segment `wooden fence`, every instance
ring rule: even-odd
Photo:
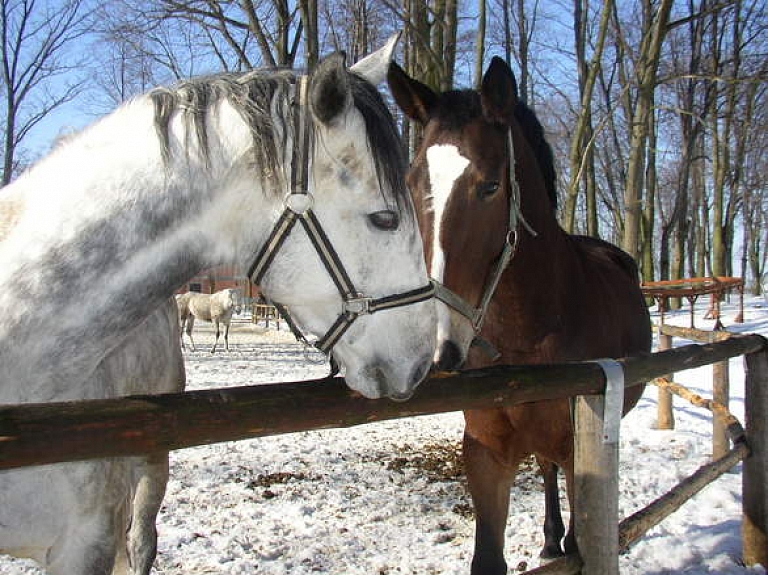
[[[692,341],[703,343],[709,343],[726,340],[733,336],[731,332],[719,330],[709,331],[661,324],[655,327],[659,334],[659,349],[664,350],[673,348],[673,337],[678,337]],[[730,388],[729,381],[728,359],[713,364],[712,383],[713,394],[712,399],[714,403],[727,409],[729,405]],[[674,428],[674,421],[672,392],[662,385],[659,389],[658,402],[658,428],[668,430]],[[728,450],[729,440],[726,428],[720,418],[713,418],[713,448],[712,455],[715,459],[723,456]]]
[[[267,328],[270,326],[270,320],[274,321],[275,328],[279,330],[281,317],[276,307],[268,304],[253,303],[252,306],[252,322],[257,323],[260,321],[264,321]]]
[[[384,400],[368,400],[348,390],[340,378],[105,400],[0,407],[0,469],[93,458],[133,455],[184,448],[205,444],[321,428],[346,427],[389,419],[576,396],[576,460],[578,496],[574,510],[581,557],[571,557],[549,567],[536,569],[530,573],[576,573],[580,568],[585,575],[618,575],[618,551],[635,541],[644,530],[657,523],[714,478],[743,458],[743,531],[744,561],[749,565],[768,562],[768,341],[759,335],[735,335],[726,340],[700,345],[691,345],[619,360],[625,386],[637,385],[669,373],[723,361],[744,354],[746,358],[746,434],[736,436],[735,447],[726,456],[703,467],[674,491],[623,521],[621,534],[616,527],[618,503],[617,444],[603,442],[606,378],[601,366],[593,362],[536,366],[501,366],[471,371],[440,374],[424,383],[409,402],[397,403]]]

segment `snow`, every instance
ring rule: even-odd
[[[159,574],[267,574],[468,574],[474,540],[470,501],[462,475],[459,452],[463,421],[460,412],[364,425],[352,429],[315,431],[182,450],[171,454],[171,479],[158,521],[159,549],[154,571]],[[741,565],[741,466],[736,467],[651,531],[620,560],[621,574],[765,574],[763,567],[748,569]],[[621,431],[620,513],[626,516],[651,501],[710,459],[712,421],[708,413],[675,399],[676,430],[655,430],[657,389],[650,385],[637,407],[624,419]],[[205,324],[196,328],[197,352],[185,351],[189,390],[320,377],[327,373],[326,364],[294,342],[288,332],[241,324],[232,327],[229,353],[209,354],[211,335]],[[516,480],[511,499],[505,554],[511,574],[537,565],[542,542],[543,488],[533,464],[526,464]],[[734,324],[736,298],[723,306],[723,321],[731,331],[768,334],[768,305],[763,299],[746,297],[745,324]],[[741,357],[730,361],[731,410],[743,422],[744,372]],[[711,396],[711,367],[680,373],[674,378],[702,395]],[[29,575],[40,573],[30,562],[0,558],[0,575]],[[688,326],[688,309],[667,315],[667,322]],[[711,329],[713,321],[702,318],[706,303],[698,302],[696,327]]]

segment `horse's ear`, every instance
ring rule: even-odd
[[[518,102],[517,84],[513,72],[505,61],[498,57],[494,57],[483,77],[480,93],[483,112],[486,118],[490,121],[506,125],[510,122],[514,110]]]
[[[350,70],[358,74],[375,86],[379,85],[386,79],[388,66],[392,60],[394,51],[401,34],[399,31],[387,40],[386,44],[381,48],[363,58],[349,68]]]
[[[387,79],[392,94],[396,103],[408,117],[424,125],[429,121],[431,114],[437,103],[439,96],[426,85],[409,77],[397,63],[390,62]]]
[[[309,98],[310,109],[317,120],[326,125],[343,116],[352,104],[352,98],[346,66],[346,56],[342,51],[328,56],[320,62],[312,76],[310,87]]]

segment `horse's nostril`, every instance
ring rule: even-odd
[[[365,373],[366,377],[374,381],[376,390],[379,397],[386,395],[387,385],[387,378],[383,370],[380,366],[372,366],[365,369]]]
[[[432,362],[430,357],[425,357],[414,369],[412,373],[409,382],[409,386],[411,390],[415,389],[418,385],[427,375],[431,367]]]
[[[438,370],[451,370],[458,369],[463,362],[461,352],[458,346],[454,342],[449,340],[443,343],[440,348],[435,364]]]

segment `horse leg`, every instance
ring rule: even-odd
[[[220,328],[218,319],[214,319],[213,322],[215,329],[215,341],[211,350],[211,354],[215,353],[215,352],[218,342],[220,334]]]
[[[186,321],[186,316],[182,315],[180,317],[180,330],[179,330],[181,345],[181,349],[183,350],[187,349],[185,347],[184,337],[183,335],[184,333],[184,329]]]
[[[537,460],[541,470],[544,482],[545,504],[544,534],[545,538],[544,546],[540,554],[541,559],[553,559],[563,556],[561,541],[565,533],[565,529],[561,513],[557,475],[558,469],[557,465],[537,454]]]
[[[169,475],[168,454],[164,453],[147,457],[145,461],[137,466],[137,479],[132,501],[132,509],[127,540],[127,553],[132,575],[149,575],[156,556],[157,546],[157,538],[156,521],[165,493]]]
[[[228,353],[230,351],[228,345],[228,334],[230,325],[230,321],[225,321],[224,324],[224,334],[225,348]]]
[[[507,575],[507,566],[503,555],[504,545],[504,537],[510,497],[510,490],[517,467],[501,461],[493,451],[465,432],[463,443],[463,453],[469,488],[473,503],[476,517],[475,547],[471,570],[472,575]]]
[[[75,527],[49,550],[45,571],[51,575],[111,575],[115,561],[117,529],[115,523],[117,518],[113,509],[106,509],[96,517],[80,517]]]
[[[186,332],[192,348],[192,351],[196,351],[196,347],[193,340],[192,336],[192,332],[195,319],[191,313],[187,318],[186,323]]]
[[[564,540],[564,547],[566,555],[578,554],[578,550],[574,528],[575,513],[573,513],[574,505],[574,478],[573,457],[562,466],[565,475],[567,492],[570,511],[571,509],[568,531]]]

